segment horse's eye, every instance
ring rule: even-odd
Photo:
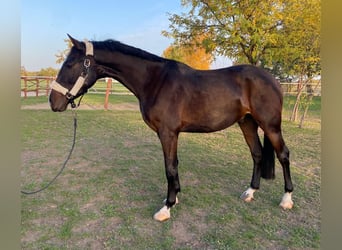
[[[69,62],[64,65],[68,68],[72,68],[73,64],[74,63]]]

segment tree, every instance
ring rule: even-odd
[[[55,55],[57,59],[56,58],[56,63],[59,64],[64,62],[70,50],[73,45],[70,39],[64,39],[64,41],[66,44],[66,49],[65,49],[62,51],[60,51],[56,54]]]
[[[303,96],[303,90],[306,89],[314,76],[320,75],[321,70],[320,57],[320,28],[321,24],[320,19],[320,0],[292,0],[287,3],[285,10],[286,12],[283,31],[284,35],[283,43],[286,43],[287,47],[283,45],[284,49],[279,51],[281,57],[288,61],[284,63],[284,67],[290,72],[299,77],[299,84],[296,99],[290,119],[292,121],[297,121],[299,108],[302,104],[304,111],[299,125],[302,126],[307,111],[313,97],[313,95],[309,93]]]
[[[55,77],[57,75],[58,71],[58,70],[51,67],[45,68],[43,68],[38,71],[27,71],[24,66],[21,66],[21,76],[50,76]]]
[[[58,71],[58,70],[51,67],[47,67],[49,68],[44,68],[42,69],[38,72],[37,73],[38,76],[50,76],[55,77],[57,75]]]
[[[185,63],[194,68],[204,70],[209,69],[212,62],[213,58],[211,54],[206,52],[204,48],[200,46],[201,41],[206,37],[202,35],[192,40],[191,46],[174,43],[166,49],[163,53],[163,57],[176,60]]]
[[[28,72],[27,72],[25,67],[23,66],[21,66],[21,76],[26,76]]]
[[[172,32],[162,32],[166,36],[172,37],[181,44],[185,44],[193,37],[204,33],[208,36],[202,41],[202,45],[208,52],[215,53],[231,58],[237,63],[249,63],[255,65],[259,64],[268,51],[277,47],[282,23],[282,16],[283,0],[272,0],[268,1],[256,0],[243,0],[237,1],[215,0],[182,0],[182,6],[191,6],[188,13],[180,15],[175,14],[171,15],[169,19],[171,23],[169,27]]]

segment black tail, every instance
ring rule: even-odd
[[[264,143],[262,153],[262,162],[261,173],[261,177],[265,179],[274,179],[275,177],[275,158],[274,149],[269,139],[265,134],[264,137]]]

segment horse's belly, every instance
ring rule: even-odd
[[[235,113],[213,111],[209,113],[205,113],[197,116],[193,116],[187,117],[191,119],[189,119],[183,118],[183,125],[181,131],[186,132],[213,132],[221,130],[226,128],[230,126],[236,122],[240,118],[238,114],[236,113]]]

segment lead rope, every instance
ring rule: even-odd
[[[49,183],[42,188],[39,189],[35,191],[25,191],[21,190],[21,193],[27,195],[35,194],[40,192],[46,189],[61,175],[65,168],[68,162],[69,161],[75,146],[76,139],[77,123],[77,119],[76,108],[79,107],[83,95],[82,95],[77,105],[76,106],[74,102],[72,102],[72,109],[74,125],[73,136],[73,140],[71,148],[67,157],[59,172],[57,174]]]

